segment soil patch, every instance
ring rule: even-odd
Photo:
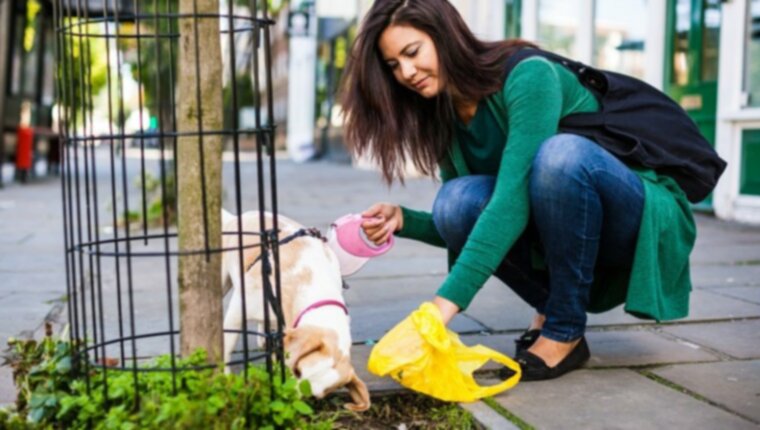
[[[475,421],[470,413],[459,407],[457,403],[449,403],[440,401],[427,396],[409,392],[376,395],[372,395],[372,405],[368,411],[360,413],[351,412],[343,408],[346,398],[335,396],[316,402],[312,404],[319,419],[332,420],[334,429],[358,429],[377,430],[394,429],[401,430],[424,429],[467,429],[479,430],[484,428]]]

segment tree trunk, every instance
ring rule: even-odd
[[[180,252],[221,248],[221,159],[222,145],[221,136],[185,136],[178,139],[177,159],[178,201],[178,231]],[[178,132],[199,132],[199,122],[203,131],[218,131],[222,129],[222,65],[219,22],[214,18],[180,18],[180,31],[178,78]],[[179,275],[181,342],[181,352],[185,357],[200,347],[206,350],[209,363],[221,360],[223,349],[221,267],[220,253],[199,254],[179,257]],[[219,14],[218,0],[180,0],[179,14]],[[201,90],[198,98],[197,84]],[[202,191],[205,183],[205,199]]]

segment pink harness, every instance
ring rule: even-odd
[[[339,301],[335,300],[321,300],[309,306],[300,312],[293,325],[293,329],[297,328],[300,321],[305,314],[310,311],[321,307],[328,306],[336,306],[342,308],[346,315],[349,314],[345,304]]]

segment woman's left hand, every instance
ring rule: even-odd
[[[362,213],[363,217],[368,218],[361,224],[367,238],[373,242],[378,246],[385,244],[390,238],[395,233],[403,228],[403,213],[399,206],[394,204],[381,202],[373,205]]]
[[[444,325],[448,325],[450,321],[460,310],[458,306],[452,302],[440,296],[436,296],[433,300],[433,304],[435,304],[439,309],[441,313]]]

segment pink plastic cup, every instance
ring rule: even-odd
[[[369,218],[362,217],[360,214],[348,214],[333,222],[327,236],[328,240],[328,244],[335,253],[338,258],[341,269],[342,276],[349,276],[357,271],[370,259],[384,254],[392,248],[394,243],[394,237],[391,235],[388,241],[381,246],[377,246],[366,237],[361,224]]]

